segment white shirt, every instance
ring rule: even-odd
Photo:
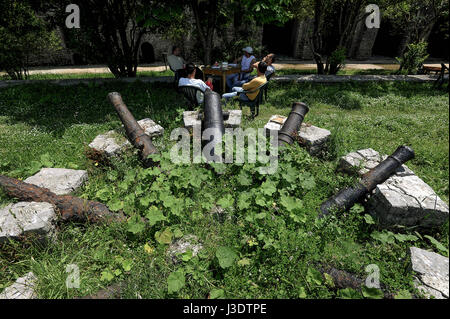
[[[180,78],[179,81],[178,86],[192,86],[197,87],[203,92],[207,89],[209,88],[202,80],[198,79]],[[203,103],[203,99],[204,97],[202,93],[198,92],[197,93],[197,100],[199,104]]]
[[[252,54],[250,57],[247,58],[244,54],[242,57],[241,64],[241,71],[249,69],[252,61],[257,58],[255,58]]]
[[[271,65],[267,66],[267,71],[266,69],[265,76],[267,77],[273,73],[275,72],[275,68]]]

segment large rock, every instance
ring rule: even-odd
[[[224,121],[224,124],[226,128],[235,128],[240,127],[241,123],[242,115],[242,110],[228,110],[229,114],[228,118]]]
[[[201,126],[201,120],[202,114],[198,111],[183,111],[183,117],[184,127],[192,132],[193,127],[197,125]],[[228,112],[228,116],[224,120],[224,126],[227,128],[235,128],[240,127],[241,123],[242,115],[242,110],[229,110],[223,112]]]
[[[308,152],[312,155],[318,155],[323,152],[327,151],[327,143],[331,135],[331,132],[325,129],[314,126],[306,123],[302,123],[299,133],[299,142],[305,146]]]
[[[68,194],[78,189],[87,181],[88,177],[87,171],[83,170],[78,170],[59,168],[42,168],[38,173],[24,180],[24,182],[36,185],[37,186],[46,188],[58,195],[63,195]]]
[[[434,298],[440,299],[449,298],[449,258],[440,255],[436,253],[427,251],[416,247],[411,247],[410,249],[412,270],[416,273],[415,280],[415,284],[416,288],[424,293],[426,297],[434,296]]]
[[[183,117],[184,127],[191,131],[192,132],[193,127],[199,125],[201,128],[201,121],[199,118],[200,111],[184,111],[183,113]]]
[[[123,151],[131,146],[130,142],[128,141],[126,137],[115,130],[111,130],[104,134],[99,135],[88,145],[94,153],[105,155],[107,157],[111,157],[116,156],[122,153]],[[156,123],[152,119],[146,118],[141,120],[137,121],[148,136],[152,137],[161,136],[164,132],[164,128]]]
[[[298,135],[297,139],[301,145],[305,146],[306,150],[312,155],[315,156],[319,155],[327,150],[328,146],[328,142],[331,136],[331,132],[325,129],[317,127],[307,123],[302,123]],[[288,117],[277,115],[273,115],[269,120],[264,127],[266,134],[270,134],[270,131],[279,131]]]
[[[47,239],[53,236],[55,231],[55,227],[54,223],[57,217],[52,204],[44,202],[20,202],[15,204],[11,204],[1,209],[0,210],[0,242],[8,241],[8,238],[17,239],[25,235],[31,234],[36,237],[37,240]]]
[[[37,279],[35,275],[31,271],[23,277],[18,278],[14,284],[4,289],[0,294],[0,299],[36,299],[37,296],[34,290]]]
[[[442,225],[448,220],[449,212],[448,205],[439,198],[432,188],[417,176],[405,164],[398,168],[394,174],[383,183],[378,185],[366,204],[367,211],[378,220],[381,226],[387,227],[396,225],[409,226],[418,226],[428,228]],[[340,159],[339,170],[349,173],[356,172],[361,176],[377,165],[388,156],[382,156],[372,148],[350,153]]]
[[[196,256],[203,247],[196,236],[192,235],[186,235],[176,241],[172,244],[170,246],[168,250],[168,255],[174,264],[178,263],[180,262],[179,255],[185,253],[190,250],[192,252],[192,256]]]

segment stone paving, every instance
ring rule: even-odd
[[[274,76],[270,81],[281,82],[304,82],[327,83],[354,82],[380,82],[390,81],[421,82],[431,82],[435,81],[437,77],[434,75],[319,75],[315,74],[307,75],[293,75]],[[19,85],[45,83],[63,86],[69,86],[83,84],[99,84],[119,82],[123,82],[130,83],[138,81],[145,83],[173,83],[173,76],[157,76],[153,77],[117,78],[78,79],[46,80],[16,80],[0,81],[0,88],[5,87],[9,87]],[[448,75],[444,78],[448,79]]]

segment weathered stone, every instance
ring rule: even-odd
[[[93,151],[104,155],[107,157],[111,157],[116,156],[120,154],[127,148],[131,147],[131,143],[127,139],[127,138],[119,133],[118,130],[111,130],[104,134],[99,135],[88,145]],[[149,118],[147,118],[137,121],[148,136],[153,137],[162,135],[164,132],[164,128]]]
[[[37,296],[34,290],[35,285],[37,281],[36,277],[31,271],[23,277],[17,279],[15,283],[8,287],[3,290],[0,294],[0,299],[36,299]]]
[[[436,253],[427,251],[416,247],[411,247],[410,249],[412,270],[416,273],[415,282],[415,286],[424,293],[424,295],[428,297],[433,296],[438,299],[449,298],[449,258],[440,255]]]
[[[199,120],[199,116],[200,112],[198,111],[184,111],[183,114],[183,119],[185,128],[192,131],[194,125],[200,125],[201,128],[201,120]]]
[[[325,129],[314,126],[306,123],[302,123],[299,133],[298,137],[301,144],[305,145],[308,152],[312,155],[317,155],[327,149],[327,143],[331,135],[331,132]]]
[[[224,222],[227,216],[227,214],[225,210],[220,206],[215,206],[211,209],[210,213],[214,219],[222,223]]]
[[[228,119],[224,121],[224,124],[226,128],[235,128],[240,127],[241,123],[242,115],[242,110],[228,110],[229,114]]]
[[[183,117],[184,127],[192,132],[193,127],[197,125],[201,126],[200,111],[183,111]],[[228,118],[224,119],[224,126],[227,128],[233,128],[240,127],[241,123],[242,115],[242,110],[230,110],[224,112],[229,112]]]
[[[395,173],[383,183],[378,185],[366,204],[367,211],[378,220],[381,226],[387,227],[396,225],[409,226],[419,226],[429,228],[444,224],[448,220],[449,212],[448,205],[440,199],[430,186],[418,177],[405,164],[397,169]],[[340,159],[339,170],[349,173],[356,172],[361,176],[377,165],[388,156],[382,155],[372,149],[366,149],[350,153]]]
[[[105,156],[110,157],[118,155],[121,151],[127,147],[127,140],[123,137],[119,135],[116,131],[112,130],[104,134],[98,135],[88,146],[95,151],[105,155]]]
[[[163,135],[164,132],[164,128],[152,120],[148,118],[145,118],[138,121],[137,122],[142,128],[146,134],[150,136],[150,137],[154,137],[158,136]]]
[[[331,132],[325,129],[317,127],[307,123],[302,123],[302,124],[298,133],[298,140],[300,144],[305,146],[308,152],[312,155],[318,155],[326,150],[328,146],[328,142],[331,135]],[[264,127],[267,135],[270,134],[270,131],[279,131],[288,117],[277,115],[273,115],[269,120]]]
[[[42,202],[20,202],[15,204],[11,204],[1,209],[0,210],[0,242],[7,241],[8,238],[15,239],[19,238],[24,235],[31,234],[37,236],[37,240],[47,239],[52,237],[55,231],[55,227],[54,223],[57,217],[53,207],[50,203]]]
[[[59,168],[42,168],[38,173],[24,180],[24,182],[49,189],[52,192],[58,195],[63,195],[68,194],[78,189],[87,181],[88,177],[87,171],[83,170],[78,170]]]
[[[196,236],[192,235],[186,235],[176,241],[172,244],[170,246],[168,250],[168,255],[175,264],[180,262],[178,255],[185,253],[190,250],[192,252],[192,256],[196,256],[203,247]]]

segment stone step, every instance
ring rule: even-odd
[[[31,272],[30,272],[24,276],[17,279],[15,283],[8,287],[3,290],[0,294],[0,299],[36,299],[37,296],[34,290],[37,281],[37,277]]]
[[[126,149],[131,147],[131,143],[130,143],[125,136],[121,135],[118,130],[112,130],[98,136],[89,144],[89,148],[95,153],[102,154],[108,158],[120,155]],[[164,128],[149,118],[147,118],[137,121],[148,136],[152,137],[161,136],[164,132]]]
[[[44,242],[47,239],[51,239],[55,232],[55,222],[57,218],[53,205],[45,202],[19,202],[19,203],[7,205],[7,206],[0,209],[0,242],[5,242],[9,239],[18,239],[26,235],[30,234],[35,237],[36,240]]]
[[[371,215],[376,218],[382,227],[388,227],[396,225],[408,226],[418,226],[426,228],[430,228],[442,225],[448,220],[449,214],[449,209],[447,204],[443,202],[430,186],[417,176],[405,165],[401,165],[394,174],[383,183],[377,186],[366,204],[366,208]],[[388,156],[386,155],[381,155],[376,151],[369,148],[350,153],[340,159],[338,170],[348,173],[356,173],[361,176],[372,168],[376,166]]]
[[[88,179],[88,175],[87,171],[83,170],[79,170],[60,168],[42,168],[39,172],[32,176],[24,180],[24,182],[49,189],[52,192],[58,195],[64,195],[69,194],[77,190],[86,183]]]
[[[425,296],[429,298],[432,296],[437,299],[449,299],[449,258],[444,256],[415,247],[411,247],[410,250],[412,270],[415,272],[414,282],[417,289],[423,292]]]
[[[331,132],[325,129],[317,127],[307,123],[302,123],[302,124],[298,133],[298,137],[297,139],[301,145],[305,146],[306,150],[313,156],[317,156],[323,154],[327,150]],[[283,125],[287,118],[288,117],[277,115],[273,115],[269,120],[264,127],[267,135],[270,134],[270,131],[279,131]]]

